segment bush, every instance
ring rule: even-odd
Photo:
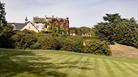
[[[36,44],[34,43],[38,40],[37,39],[34,32],[25,30],[21,32],[19,31],[20,32],[16,32],[16,34],[11,37],[14,42],[13,45],[15,48],[21,48],[22,49],[31,48],[33,44]]]
[[[31,49],[44,49],[61,50],[71,51],[85,53],[100,54],[107,55],[111,55],[111,53],[108,46],[105,42],[98,40],[93,40],[85,41],[85,45],[83,44],[83,40],[84,41],[82,37],[78,36],[69,36],[55,35],[51,34],[37,33],[30,31],[24,30],[26,31],[22,31],[16,32],[16,34],[12,36],[12,40],[14,41],[14,46],[15,48],[28,49],[26,48]]]
[[[6,33],[2,35],[0,35],[0,48],[12,48],[13,47],[12,44],[12,40],[10,39],[13,34],[12,32],[8,32],[10,33]]]
[[[45,35],[47,34],[42,34],[44,35],[38,35],[38,39],[37,37],[38,40],[37,41],[33,46],[34,49],[47,49],[60,50],[62,46],[62,42],[61,38],[57,36],[53,36],[49,34]]]
[[[8,25],[4,27],[3,26],[3,30],[4,31],[0,30],[0,48],[12,48],[12,41],[11,38],[13,34],[14,36],[14,31],[12,31],[12,27],[8,27],[10,26]]]
[[[99,39],[95,39],[86,41],[85,40],[84,51],[82,52],[95,54],[107,55],[111,55],[111,52],[109,47],[107,43],[103,41],[97,40]]]
[[[83,48],[83,41],[81,37],[75,36],[69,36],[65,38],[63,42],[63,45],[62,50],[73,51],[78,52],[82,52]]]

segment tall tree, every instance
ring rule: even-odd
[[[6,14],[4,5],[6,5],[4,3],[0,2],[0,27],[6,26],[7,24],[7,22],[5,16]]]
[[[0,3],[0,35],[4,34],[8,32],[12,31],[12,27],[9,25],[7,23],[5,15],[6,15],[5,8],[5,4],[1,2]]]
[[[96,34],[100,39],[105,40],[112,44],[113,42],[117,42],[123,44],[133,46],[138,48],[138,24],[134,18],[128,19],[120,18],[122,17],[118,14],[105,14],[107,15],[103,17],[104,21],[107,21],[105,22],[98,23],[95,27],[96,31]]]
[[[5,16],[6,15],[5,8],[4,4],[5,6],[5,4],[0,1],[0,47],[11,47],[11,43],[10,45],[11,40],[9,39],[12,35],[12,28],[9,24],[8,26]]]
[[[120,21],[121,20],[121,16],[117,13],[113,14],[105,14],[107,15],[103,17],[104,20],[112,23],[113,22]]]

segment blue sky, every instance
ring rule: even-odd
[[[138,0],[1,0],[7,4],[5,5],[7,14],[6,17],[9,22],[24,22],[25,17],[27,16],[29,20],[32,20],[32,17],[37,16],[43,17],[45,16],[49,16],[62,17],[64,18],[69,17],[70,21],[70,26],[80,27],[81,26],[86,26],[91,27],[97,23],[102,21],[102,17],[107,13],[118,13],[123,17],[129,18],[134,17],[137,21],[138,19]]]

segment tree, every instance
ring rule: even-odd
[[[95,26],[95,32],[99,39],[100,38],[102,40],[106,40],[107,41],[111,44],[113,44],[115,35],[114,34],[114,27],[112,23],[105,23],[101,22],[103,23],[97,23],[99,24]]]
[[[2,33],[3,29],[3,27],[7,25],[7,22],[5,18],[6,13],[5,12],[4,3],[1,3],[0,1],[0,35]]]
[[[11,47],[11,40],[9,39],[13,33],[12,31],[12,27],[9,25],[7,23],[5,16],[6,14],[4,5],[6,4],[0,2],[0,47],[9,47],[7,48]]]
[[[114,38],[116,42],[123,44],[132,46],[137,47],[138,47],[138,36],[137,29],[138,31],[137,24],[135,21],[136,20],[132,20],[134,19],[132,18],[128,20],[124,20],[122,21],[117,23],[114,31],[115,33],[115,37]]]
[[[0,2],[0,35],[4,34],[8,32],[12,31],[12,27],[9,25],[7,23],[5,16],[6,14],[4,5],[6,4]]]
[[[91,29],[88,27],[79,27],[81,28],[77,28],[77,35],[81,35],[84,34],[89,33]]]
[[[5,18],[6,13],[5,10],[4,3],[1,3],[0,1],[0,26],[4,26],[7,25],[7,22]]]
[[[107,15],[103,17],[104,20],[112,23],[113,22],[120,21],[121,19],[120,15],[117,13],[115,14],[105,14]]]
[[[114,41],[115,42],[123,44],[132,46],[137,47],[138,47],[138,37],[137,39],[138,35],[137,31],[138,29],[138,25],[135,19],[133,18],[129,19],[121,18],[122,17],[118,14],[105,14],[107,15],[102,18],[106,21],[105,22],[97,23],[99,24],[95,25],[95,30],[96,34],[101,40],[105,40],[109,42],[111,45]]]
[[[79,27],[81,28],[76,28],[76,34],[84,37],[95,37],[95,33],[94,28],[84,27]]]

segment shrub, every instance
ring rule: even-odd
[[[38,40],[37,41],[33,46],[34,49],[47,49],[60,50],[62,46],[62,42],[61,44],[62,41],[60,37],[54,36],[53,36],[49,34],[45,35],[47,34],[42,34],[44,35],[38,35],[38,39],[37,37]]]
[[[33,44],[36,44],[34,43],[38,40],[37,39],[34,32],[25,30],[21,32],[19,31],[20,32],[16,32],[16,34],[11,37],[14,42],[14,44],[13,44],[15,48],[21,48],[22,49],[31,48]]]
[[[83,50],[85,50],[82,52],[95,54],[107,55],[111,55],[111,52],[109,47],[107,43],[103,41],[101,41],[97,39],[93,39],[91,40],[85,41],[85,45]]]
[[[7,26],[3,27],[3,32],[1,29],[0,32],[0,48],[12,48],[12,41],[11,38],[13,34],[14,36],[14,31],[12,31],[12,26],[11,28],[8,24]]]
[[[69,36],[65,38],[63,42],[63,45],[62,50],[73,51],[78,52],[82,52],[83,48],[83,41],[81,37],[75,36]]]
[[[110,49],[109,48],[106,42],[105,42],[98,40],[93,40],[85,41],[85,45],[83,45],[83,41],[84,41],[82,37],[78,36],[69,36],[55,35],[51,34],[37,33],[30,31],[24,30],[26,31],[22,31],[16,32],[16,34],[12,36],[12,40],[14,40],[14,47],[16,48],[27,49],[25,48],[34,49],[44,49],[61,50],[72,51],[76,52],[89,53],[96,54],[111,55]]]

